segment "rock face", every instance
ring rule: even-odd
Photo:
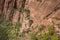
[[[45,20],[43,19],[45,19],[49,20],[47,19],[52,18],[52,21],[58,21],[56,20],[60,19],[59,17],[60,15],[59,11],[60,12],[59,10],[60,6],[60,0],[42,0],[41,2],[37,0],[0,0],[0,15],[4,16],[4,18],[11,20],[13,24],[14,23],[17,22],[19,19],[19,21],[23,21],[24,17],[23,13],[25,12],[21,12],[22,9],[22,11],[25,9],[29,9],[30,13],[30,19],[28,20],[33,20],[34,21],[32,25],[30,26],[34,26],[36,24],[36,25],[41,22]],[[60,24],[57,22],[57,23],[53,22],[56,24]],[[20,7],[21,9],[20,11]],[[54,14],[54,12],[55,12],[55,13]],[[20,16],[20,19],[19,18]],[[16,22],[14,22],[14,21],[15,21]],[[35,23],[35,22],[36,22],[37,23]]]
[[[59,24],[60,26],[60,0],[40,0],[42,1],[36,0],[0,0],[0,15],[4,17],[5,19],[10,20],[14,25],[16,22],[20,22],[22,24],[21,33],[23,30],[27,30],[28,28],[34,28],[38,25],[36,24],[40,24],[39,23],[47,27],[51,24],[58,25]],[[31,25],[30,23],[31,21]],[[31,29],[31,30],[32,30],[33,29]]]

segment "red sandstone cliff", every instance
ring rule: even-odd
[[[31,30],[36,27],[37,25],[38,24],[41,23],[43,25],[46,26],[46,27],[49,26],[50,24],[59,25],[60,24],[60,0],[42,0],[42,1],[39,1],[39,0],[0,0],[0,15],[2,15],[6,19],[10,20],[13,24],[16,23],[17,21],[20,22],[22,25],[21,31],[28,29],[29,27]],[[31,21],[32,21],[32,22]],[[30,22],[31,22],[31,23]],[[24,27],[23,27],[24,26]]]

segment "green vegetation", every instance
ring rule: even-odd
[[[52,26],[49,26],[48,30],[40,34],[42,35],[38,36],[37,38],[35,32],[32,32],[30,36],[30,39],[33,40],[58,40],[58,36],[54,31],[54,25],[50,25]],[[39,31],[40,30],[42,26],[40,24],[38,27]]]
[[[58,40],[58,35],[57,34],[53,34],[51,37],[52,40]]]
[[[50,35],[54,34],[54,25],[50,25],[48,29]]]
[[[19,33],[20,23],[17,22],[15,25],[12,25],[12,24],[9,20],[5,20],[4,18],[3,22],[1,18],[0,17],[0,21],[2,21],[0,24],[0,40],[18,40],[18,33],[19,35],[18,31]]]
[[[30,40],[36,40],[36,35],[35,37],[36,33],[35,32],[31,32],[30,35]]]
[[[28,9],[26,9],[22,7],[20,8],[20,12],[23,12],[21,13],[26,12],[28,15],[30,12],[30,10]]]
[[[49,31],[54,30],[54,25],[50,25],[48,29]]]
[[[27,16],[26,15],[26,19],[30,19],[30,10],[28,9],[24,9],[22,6],[20,9],[21,14],[22,13],[24,13],[25,12]]]
[[[18,38],[20,30],[21,25],[18,21],[17,23],[13,25],[11,22],[11,21],[3,19],[5,18],[0,17],[0,40],[18,40]],[[55,33],[54,28],[55,30],[54,25],[49,26],[48,29],[49,30],[47,30],[41,33],[41,32],[40,31],[42,30],[43,31],[42,28],[43,30],[43,26],[42,25],[38,25],[37,28],[38,28],[38,32],[40,32],[41,34],[42,35],[36,36],[38,34],[34,31],[32,31],[32,32],[28,29],[27,30],[22,32],[21,34],[20,32],[20,37],[23,37],[25,33],[31,32],[30,34],[30,40],[58,40],[58,35]]]
[[[24,13],[22,12],[24,12],[24,8],[22,6],[20,9],[20,12]]]
[[[24,37],[25,35],[24,36],[25,32],[24,30],[22,33],[21,31],[19,36],[21,37]]]
[[[25,33],[27,33],[31,31],[28,29],[22,32],[20,32],[20,37],[23,37]]]
[[[42,39],[44,40],[48,40],[48,35],[49,37],[48,33],[44,32],[42,35]]]
[[[30,31],[29,27],[25,32],[26,33],[30,32]]]
[[[8,36],[10,40],[12,39],[13,40],[18,40],[18,33],[19,35],[18,31],[19,33],[20,24],[18,23],[14,24],[16,25],[9,26],[9,29],[7,26],[6,31],[8,34]]]
[[[5,30],[6,29],[0,26],[0,40],[8,40],[8,35]]]
[[[37,40],[41,40],[41,36],[39,36],[38,35]]]
[[[36,1],[42,2],[42,0],[38,0]]]
[[[60,28],[60,24],[58,24],[58,28]]]
[[[43,30],[43,26],[39,24],[38,26],[37,24],[37,27],[39,31]]]

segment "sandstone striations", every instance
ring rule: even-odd
[[[0,15],[4,17],[6,20],[9,20],[13,23],[11,24],[15,24],[17,22],[21,23],[22,27],[20,28],[21,32],[22,32],[28,29],[33,30],[35,27],[36,29],[36,27],[39,23],[43,25],[45,27],[47,27],[51,24],[58,25],[54,27],[58,27],[59,24],[60,26],[60,0],[40,0],[42,1],[36,0],[0,0]],[[28,40],[28,38],[26,39],[22,39],[24,40]]]

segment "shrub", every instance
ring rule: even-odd
[[[30,35],[30,40],[36,40],[36,36],[35,32],[31,32]]]
[[[38,30],[41,31],[43,28],[43,26],[39,24],[40,25],[37,25]]]
[[[36,36],[35,32],[32,32],[30,36],[30,40],[58,40],[58,36],[54,31],[54,25],[50,25],[47,31],[46,31],[42,33],[41,34],[41,35],[36,37]],[[42,26],[40,25],[38,25],[38,29],[40,30]]]
[[[51,40],[58,40],[58,35],[56,34],[54,34],[51,36]]]
[[[48,29],[50,35],[54,34],[54,25],[50,25]]]
[[[6,40],[19,40],[17,38],[18,37],[18,32],[19,32],[20,24],[19,23],[17,23],[15,25],[12,25],[12,23],[9,20],[3,20],[0,25],[0,31],[3,31],[1,32],[3,34],[1,35],[2,38],[1,38],[1,40],[5,40],[4,37],[6,38],[7,37],[7,39]],[[3,29],[2,28],[3,28]],[[1,30],[2,29],[2,30]],[[2,39],[3,38],[3,39]]]
[[[37,40],[41,40],[41,36],[39,36],[38,35]]]
[[[8,40],[9,39],[8,36],[7,31],[6,33],[5,27],[4,29],[1,25],[0,27],[0,40]]]
[[[49,30],[54,30],[54,25],[50,25],[48,29]]]
[[[24,13],[22,12],[24,12],[24,8],[22,6],[20,9],[20,12]]]
[[[42,39],[44,40],[48,40],[48,35],[49,37],[48,33],[44,32],[42,35]]]
[[[39,36],[38,35],[37,40],[49,40],[49,36],[48,32],[46,32],[48,33],[44,32]]]

